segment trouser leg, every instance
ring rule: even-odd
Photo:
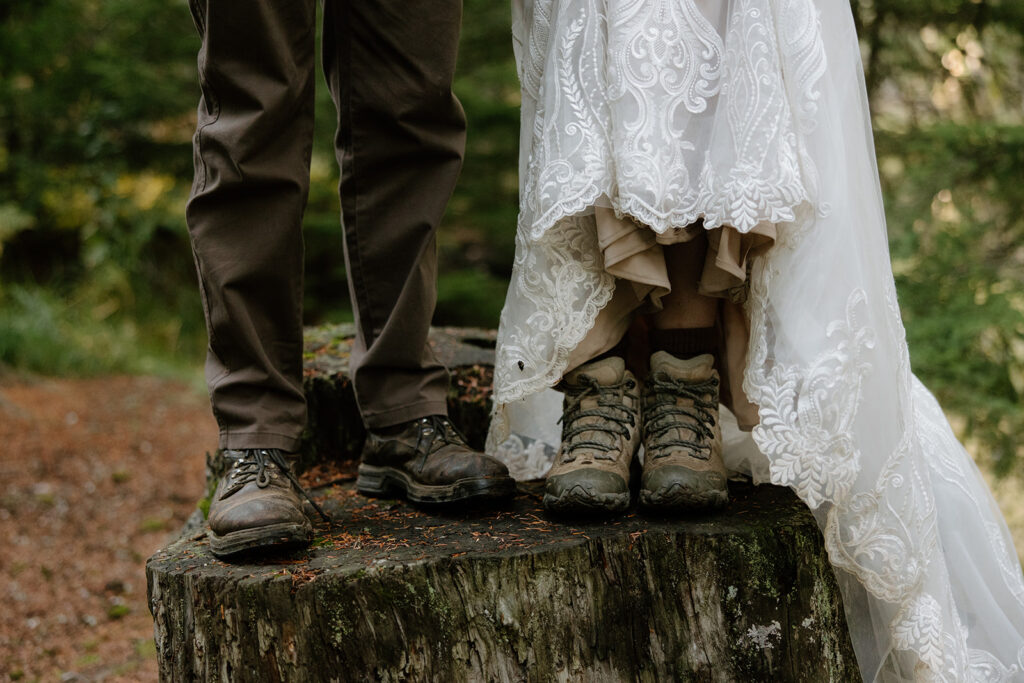
[[[336,150],[341,170],[340,196],[345,235],[345,256],[358,333],[350,364],[360,410],[368,427],[383,427],[431,414],[444,413],[448,374],[426,346],[427,334],[436,301],[436,230],[461,168],[465,131],[463,110],[451,90],[461,18],[461,0],[352,2],[344,0],[325,0],[323,59],[328,82],[338,110]]]
[[[311,0],[189,0],[203,41],[198,59],[202,94],[194,143],[195,179],[186,211],[209,334],[206,374],[222,448],[295,448],[305,424],[306,410],[301,381],[302,326],[301,317],[303,251],[300,222],[307,198],[314,111],[315,5]]]

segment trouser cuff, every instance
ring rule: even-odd
[[[219,437],[219,448],[224,449],[240,450],[245,449],[279,449],[288,453],[294,453],[298,451],[301,441],[301,437],[261,431],[233,431],[229,432],[221,431]]]
[[[432,415],[442,415],[447,416],[447,401],[426,401],[380,412],[363,412],[362,416],[367,429],[380,429],[393,426],[413,420]]]

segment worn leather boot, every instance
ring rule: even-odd
[[[707,354],[688,360],[680,360],[663,351],[658,351],[651,358],[651,373],[643,393],[643,428],[644,462],[641,480],[640,503],[646,507],[663,510],[709,509],[723,506],[728,502],[727,475],[722,459],[722,440],[718,417],[719,395],[719,375],[713,367],[714,357]]]
[[[449,503],[474,499],[495,499],[513,496],[517,488],[504,463],[469,448],[462,436],[446,417],[436,415],[408,422],[385,430],[370,431],[367,436],[358,472],[357,490],[368,497],[402,495],[416,503]]]
[[[546,509],[557,512],[622,511],[629,507],[631,467],[639,444],[639,399],[636,393],[637,383],[634,376],[626,369],[623,358],[611,357],[583,365],[566,375],[559,387],[564,393],[561,446],[546,480],[543,502]]]
[[[322,510],[311,500],[291,473],[285,455],[276,449],[248,449],[244,450],[224,450],[221,455],[230,463],[229,471],[221,478],[210,504],[208,536],[212,552],[221,558],[249,551],[301,547],[309,544],[312,539],[312,525],[303,510],[301,495],[306,497],[326,519]]]

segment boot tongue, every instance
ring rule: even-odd
[[[625,364],[623,359],[619,357],[610,357],[596,362],[583,365],[567,374],[564,379],[566,383],[576,385],[580,383],[580,376],[585,375],[591,377],[601,385],[605,386],[622,382],[625,372]]]
[[[652,355],[650,363],[652,373],[663,372],[675,379],[698,381],[707,379],[713,374],[714,357],[710,354],[704,354],[687,360],[679,359],[664,351],[657,351]]]

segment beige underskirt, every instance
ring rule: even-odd
[[[721,401],[734,413],[741,428],[749,430],[758,423],[757,409],[744,395],[742,384],[750,334],[749,319],[743,307],[747,286],[747,268],[750,257],[770,247],[776,239],[775,225],[763,222],[746,234],[728,226],[706,230],[701,222],[659,234],[627,216],[618,217],[611,208],[596,206],[595,213],[598,241],[603,254],[605,271],[616,277],[616,289],[610,302],[597,316],[593,328],[570,355],[567,368],[573,368],[614,347],[627,333],[639,315],[655,312],[662,309],[661,298],[672,291],[663,250],[664,246],[688,242],[706,231],[708,248],[698,286],[699,293],[720,299],[718,319],[721,335]]]

